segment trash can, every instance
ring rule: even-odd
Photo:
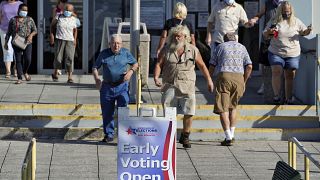
[[[142,86],[144,86],[148,84],[149,67],[150,47],[150,34],[147,33],[146,23],[140,23],[140,27],[142,27],[143,32],[144,33],[140,34],[140,40],[139,47],[141,55],[141,74]],[[123,22],[119,23],[117,34],[120,34],[122,41],[123,47],[129,49],[130,51],[130,26],[130,22]],[[124,32],[129,32],[129,33],[122,33]]]

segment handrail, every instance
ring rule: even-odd
[[[296,147],[298,147],[304,155],[304,164],[305,176],[305,180],[309,180],[310,179],[309,175],[310,176],[309,172],[310,170],[309,160],[320,169],[320,162],[314,159],[312,156],[304,147],[295,137],[291,137],[293,138],[289,138],[288,143],[288,162],[291,167],[295,169],[296,169]]]
[[[22,180],[35,180],[36,164],[36,139],[34,138],[33,137],[29,144],[24,160],[22,166],[21,172],[21,176]]]

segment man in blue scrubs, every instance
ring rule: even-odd
[[[105,142],[109,142],[113,141],[114,135],[114,118],[115,102],[117,102],[117,107],[126,107],[129,101],[128,87],[128,83],[132,75],[138,68],[138,64],[136,60],[129,51],[128,49],[122,48],[122,40],[120,34],[113,34],[111,37],[110,48],[104,49],[99,55],[93,67],[93,74],[96,86],[100,91],[100,100],[103,119],[103,128],[105,135],[102,141]],[[102,66],[103,68],[103,81],[101,81],[98,74],[98,69]]]

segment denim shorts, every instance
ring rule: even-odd
[[[274,65],[279,65],[283,67],[283,69],[298,69],[299,67],[299,63],[300,55],[296,57],[289,57],[283,58],[279,56],[268,51],[268,56],[269,62],[271,66]]]

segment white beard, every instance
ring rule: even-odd
[[[185,46],[185,42],[183,41],[179,41],[181,42],[175,42],[171,44],[169,48],[171,52],[174,52],[181,48]]]

